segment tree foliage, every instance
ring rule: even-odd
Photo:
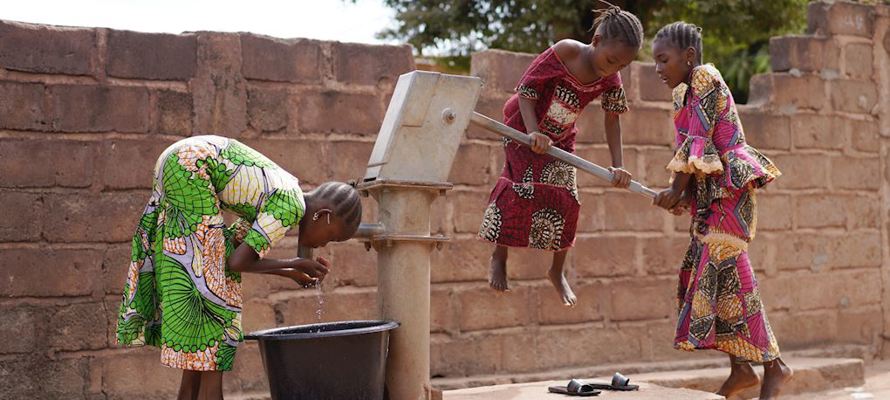
[[[391,0],[384,0],[385,4],[396,11],[397,26],[381,32],[380,37],[406,41],[411,44],[422,54],[430,51],[455,55],[466,55],[473,51],[491,48],[532,53],[541,51],[558,40],[569,38],[585,41],[589,40],[592,34],[589,30],[594,20],[593,9],[605,7],[599,0]],[[650,14],[653,7],[665,2],[660,1],[614,1],[614,4],[637,14],[643,13]]]
[[[791,33],[803,32],[806,26],[806,15],[808,0],[707,0],[701,1],[679,0],[666,0],[663,6],[654,11],[647,25],[647,33],[654,35],[659,27],[676,20],[683,20],[694,23],[702,27],[704,60],[714,63],[721,71],[738,100],[744,102],[747,98],[749,81],[754,74],[767,72],[769,68],[768,45],[770,37]]]
[[[450,56],[449,61],[454,65],[454,57],[468,57],[471,52],[493,48],[537,54],[564,37],[588,42],[593,33],[589,31],[594,19],[593,9],[606,7],[600,0],[382,0],[396,12],[396,26],[380,32],[382,38],[402,40],[413,45],[420,55]],[[637,15],[646,27],[646,34],[650,39],[662,25],[680,19],[703,27],[705,60],[717,64],[740,101],[746,100],[749,80],[753,74],[769,71],[767,45],[770,37],[790,33],[802,32],[806,24],[807,0],[617,0],[611,2]],[[640,59],[647,59],[649,48],[645,46]]]

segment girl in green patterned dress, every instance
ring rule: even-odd
[[[123,345],[153,345],[161,348],[161,364],[184,370],[178,399],[222,398],[222,371],[231,370],[237,345],[243,340],[241,325],[241,272],[273,274],[289,278],[304,286],[315,284],[326,276],[329,266],[328,260],[299,258],[276,260],[265,258],[271,248],[293,227],[298,227],[300,246],[321,247],[332,241],[344,241],[352,237],[360,223],[362,211],[359,195],[351,185],[330,181],[304,195],[297,179],[260,153],[235,140],[217,136],[197,136],[174,143],[162,153],[155,167],[152,193],[133,237],[131,259],[118,320],[117,339]],[[240,218],[228,228],[223,224],[223,210],[236,214]]]

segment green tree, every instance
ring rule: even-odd
[[[379,33],[382,38],[403,40],[413,45],[421,55],[426,52],[445,53],[451,55],[467,55],[471,52],[489,48],[526,52],[539,52],[558,40],[569,38],[585,41],[589,40],[592,34],[589,30],[594,20],[593,9],[606,7],[600,0],[396,0],[384,0],[385,4],[396,11],[397,26]],[[636,1],[618,1],[611,2],[638,15],[648,15],[664,0]]]
[[[379,33],[382,38],[402,40],[413,45],[420,55],[432,53],[447,56],[450,63],[463,64],[455,59],[466,58],[472,52],[488,48],[537,53],[564,37],[588,42],[592,34],[589,30],[594,18],[593,9],[606,7],[598,0],[384,0],[385,4],[396,11],[396,26]],[[716,64],[723,73],[739,101],[746,101],[749,79],[754,74],[768,71],[768,41],[771,36],[804,31],[807,0],[626,0],[611,2],[638,16],[646,28],[647,37],[651,38],[660,27],[671,21],[684,20],[703,27],[705,59]],[[646,60],[649,49],[645,46],[641,58]]]

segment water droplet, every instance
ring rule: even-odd
[[[317,307],[315,314],[316,314],[316,320],[320,322],[322,319],[323,310],[324,302],[324,296],[322,288],[322,284],[319,282],[315,284],[316,289]]]

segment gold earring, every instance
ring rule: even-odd
[[[330,225],[330,217],[331,211],[327,209],[323,209],[314,213],[312,220],[316,222],[319,218],[322,211],[327,211],[326,216],[327,224]]]
[[[691,61],[687,61],[687,66],[692,66],[692,65]]]

